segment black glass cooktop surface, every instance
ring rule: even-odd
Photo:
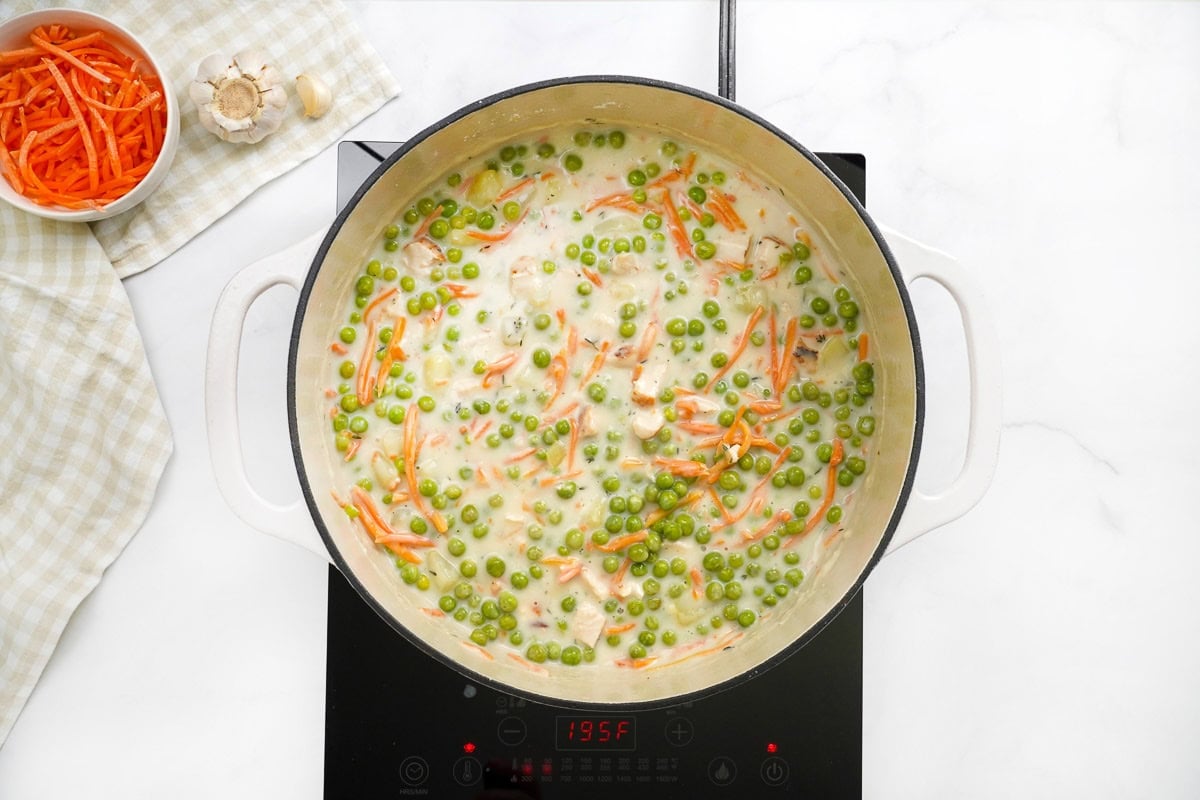
[[[862,592],[811,642],[778,665],[723,692],[665,709],[603,712],[549,706],[503,693],[464,677],[413,646],[373,612],[337,570],[329,568],[327,693],[324,796],[329,800],[365,800],[419,797],[452,800],[538,800],[612,798],[668,800],[710,798],[855,798],[861,796],[862,718]],[[340,210],[376,166],[399,145],[387,142],[342,142],[338,152],[338,201]],[[865,158],[855,154],[817,154],[862,201],[865,193]]]

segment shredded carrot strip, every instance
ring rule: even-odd
[[[698,490],[691,492],[677,503],[674,509],[670,511],[659,508],[647,515],[645,524],[650,527],[660,520],[664,519],[674,511],[688,507],[693,504],[703,496],[703,492]]]
[[[591,379],[597,375],[602,367],[611,346],[610,341],[604,341],[596,355],[589,370],[583,377],[580,382],[581,387],[586,385]]]
[[[473,298],[479,296],[479,292],[472,291],[465,285],[454,283],[447,283],[443,285],[450,292],[453,297],[460,298]]]
[[[518,359],[518,355],[515,351],[511,351],[488,364],[484,373],[482,384],[483,388],[490,388],[492,378],[501,374],[515,364]]]
[[[713,653],[726,649],[743,636],[742,632],[737,632],[720,640],[714,644],[708,647],[700,649],[692,649],[680,658],[676,658],[657,667],[651,667],[652,670],[671,666],[693,658],[706,656]]]
[[[477,230],[472,230],[466,231],[466,236],[475,240],[487,243],[497,243],[505,240],[513,233],[525,218],[529,211],[529,207],[526,207],[519,218],[513,222],[511,226],[506,229],[493,233]]]
[[[603,282],[599,274],[592,270],[586,267],[583,267],[582,271],[585,277],[597,287],[603,287]]]
[[[720,499],[717,494],[713,486],[710,483],[706,488],[708,493],[720,512],[724,521],[728,523],[734,520],[728,509]],[[714,470],[715,475],[718,471]]]
[[[795,536],[788,540],[788,544],[801,538],[812,531],[824,518],[833,501],[836,488],[836,469],[844,457],[844,449],[841,439],[835,437],[833,445],[833,450],[827,470],[827,476],[825,496],[821,504],[807,523],[799,536]]]
[[[371,374],[370,365],[374,356],[377,331],[377,321],[373,320],[368,324],[368,329],[359,363],[356,387],[356,396],[360,406],[365,406],[371,403],[375,381]]]
[[[533,177],[527,177],[512,186],[498,194],[494,200],[497,202],[508,199],[534,183]]]
[[[612,581],[612,586],[616,587],[621,585],[628,570],[632,563],[632,559],[626,557],[618,570],[614,575]]]
[[[859,362],[867,360],[869,353],[869,345],[868,334],[864,332],[859,335],[858,339],[857,358]]]
[[[731,231],[746,230],[746,224],[737,213],[732,204],[730,197],[719,189],[713,187],[708,190],[709,202],[709,207],[713,212],[715,217]]]
[[[629,211],[633,213],[640,213],[644,208],[634,200],[631,193],[626,192],[622,192],[598,198],[592,201],[585,207],[585,211],[589,212],[600,207],[605,207],[618,208]]]
[[[111,83],[111,78],[95,69],[78,58],[68,51],[50,43],[35,34],[31,34],[30,39],[37,47],[66,61],[102,83]]]
[[[574,470],[576,454],[581,433],[581,424],[583,415],[582,412],[571,425],[570,431],[567,464],[568,473]]]
[[[421,223],[414,233],[412,238],[415,240],[420,238],[426,234],[433,221],[441,215],[444,207],[442,204],[438,204]]]
[[[398,293],[398,289],[394,286],[378,294],[366,307],[363,312],[362,318],[367,321],[372,317],[374,312],[385,302],[389,300]]]
[[[539,481],[539,485],[545,488],[564,481],[578,477],[582,474],[581,470],[562,474],[549,476]]]
[[[788,522],[792,516],[791,512],[786,509],[782,509],[778,511],[757,530],[751,533],[743,533],[743,537],[744,541],[756,541],[764,536],[771,530],[775,528],[782,523]]]
[[[687,258],[692,256],[692,246],[677,210],[671,200],[668,192],[664,192],[661,201],[663,213],[666,218],[673,242],[680,257]]]
[[[715,423],[708,423],[688,420],[676,423],[676,427],[686,432],[699,435],[723,434],[725,430],[719,425]]]
[[[627,667],[637,669],[646,668],[658,660],[658,656],[650,656],[637,659],[629,657],[613,660],[615,665],[621,667]]]
[[[638,532],[627,534],[613,538],[602,545],[593,545],[594,548],[604,552],[613,553],[617,552],[637,543],[645,541],[648,536],[647,532],[644,530]]]
[[[686,477],[700,477],[709,475],[709,468],[703,464],[693,460],[669,458],[659,456],[654,458],[654,464],[675,475]]]
[[[751,334],[764,313],[764,307],[759,304],[751,315],[744,330],[726,364],[713,375],[706,386],[706,391],[717,383],[729,370],[733,368],[745,350],[750,341]]]
[[[611,626],[604,629],[604,635],[606,636],[617,635],[635,629],[639,623],[633,622]]]
[[[486,649],[485,648],[468,641],[462,641],[461,643],[463,646],[475,651],[489,660],[494,661],[495,656]]]
[[[640,340],[637,355],[638,361],[645,361],[650,355],[656,342],[658,325],[656,321],[652,320],[646,327]]]
[[[646,186],[647,189],[654,188],[668,184],[680,179],[685,179],[690,177],[696,161],[696,151],[691,151],[681,166],[672,170],[649,182]]]
[[[793,317],[788,320],[785,331],[784,347],[780,355],[780,359],[774,369],[775,381],[773,386],[776,396],[781,395],[788,382],[795,367],[795,360],[793,356],[798,338],[798,318]]]

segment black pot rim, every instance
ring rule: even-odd
[[[658,79],[624,75],[583,75],[544,80],[513,87],[473,102],[439,120],[408,139],[370,174],[336,217],[318,248],[301,289],[290,340],[287,375],[287,407],[291,447],[305,503],[334,564],[368,605],[401,636],[439,662],[471,679],[502,692],[515,694],[545,705],[568,708],[641,710],[673,706],[725,691],[749,680],[778,665],[815,638],[853,600],[891,542],[913,487],[923,435],[925,390],[923,360],[917,324],[906,284],[882,233],[849,189],[815,154],[778,127],[740,105],[702,90]],[[634,700],[610,703],[570,700],[531,692],[506,684],[436,650],[389,613],[355,576],[335,544],[314,497],[299,442],[296,396],[296,371],[299,355],[300,334],[313,286],[333,239],[366,193],[391,166],[440,129],[497,102],[544,89],[577,84],[601,84],[646,86],[680,93],[733,111],[777,136],[813,164],[837,187],[869,230],[883,255],[895,283],[904,311],[913,349],[915,405],[913,444],[899,496],[879,544],[854,583],[828,613],[771,658],[731,678],[683,694],[656,700]]]

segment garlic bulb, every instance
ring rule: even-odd
[[[210,55],[201,62],[189,90],[189,95],[198,108],[200,122],[205,128],[223,140],[238,143],[256,143],[277,129],[282,121],[288,97],[280,73],[254,50],[238,52],[232,59],[217,54]]]
[[[306,117],[315,119],[320,117],[328,111],[332,104],[332,93],[330,88],[321,78],[306,73],[297,76],[296,83],[297,93],[303,105]]]

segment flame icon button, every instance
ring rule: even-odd
[[[721,787],[727,786],[733,783],[737,775],[737,767],[735,762],[730,758],[726,756],[717,756],[708,765],[707,773],[710,780],[714,785]]]

